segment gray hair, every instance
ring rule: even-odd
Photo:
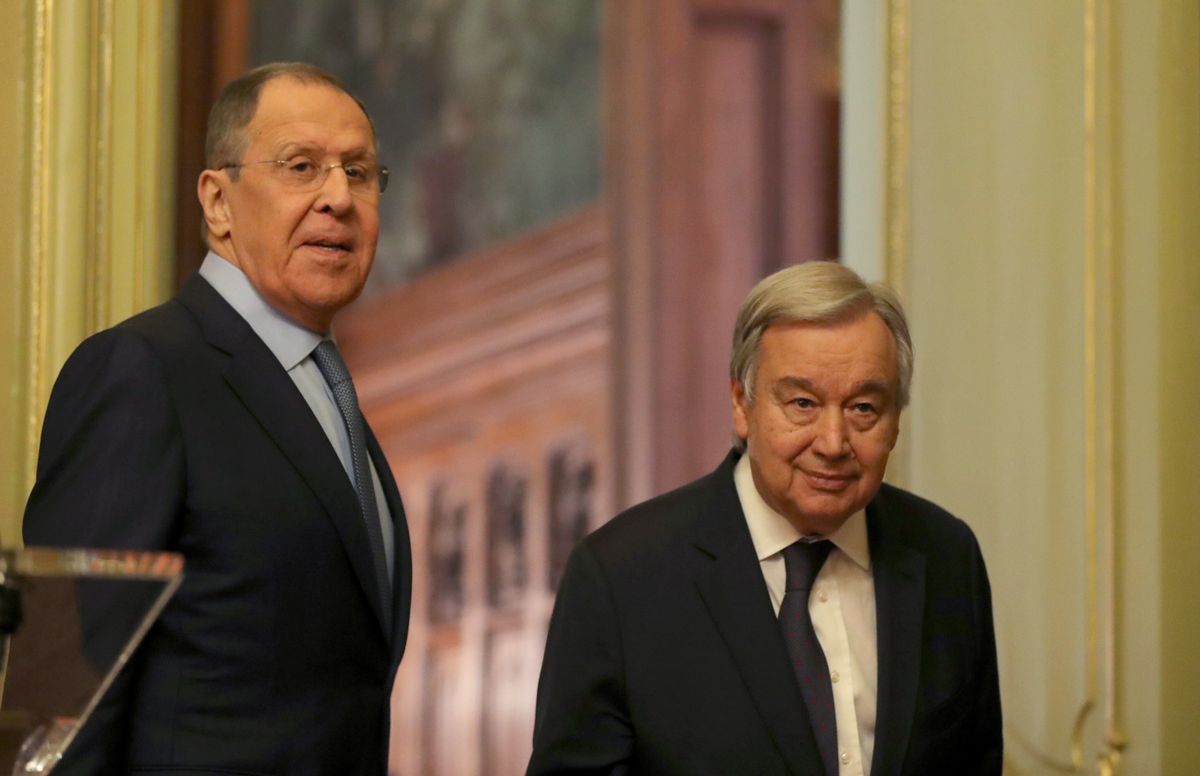
[[[312,64],[300,62],[274,62],[257,67],[240,75],[224,87],[210,111],[206,139],[206,165],[209,170],[240,162],[248,141],[243,131],[255,115],[261,90],[268,82],[285,76],[309,84],[322,84],[345,94],[353,99],[366,117],[374,135],[374,125],[364,105],[354,96],[337,76]],[[237,179],[237,169],[230,173],[231,178]]]
[[[893,290],[881,283],[868,284],[852,270],[836,262],[816,261],[786,267],[763,279],[752,289],[742,303],[734,329],[729,376],[741,385],[747,401],[754,402],[754,381],[761,338],[767,327],[777,323],[835,323],[852,319],[865,312],[875,312],[886,324],[897,346],[897,402],[901,410],[909,403],[914,356],[907,321],[899,299]],[[737,439],[735,445],[740,450],[744,449],[744,440]]]
[[[205,145],[206,169],[217,170],[240,162],[248,144],[244,130],[254,118],[262,89],[268,82],[285,76],[307,84],[325,85],[352,98],[366,117],[374,139],[375,129],[369,113],[363,104],[337,76],[315,65],[301,62],[276,62],[259,66],[240,75],[224,87],[209,113]],[[202,217],[200,225],[200,235],[203,243],[208,246],[208,223]],[[237,181],[241,170],[233,166],[228,174],[231,179]]]

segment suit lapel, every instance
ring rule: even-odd
[[[270,351],[246,323],[209,284],[194,274],[181,289],[178,297],[195,315],[209,343],[231,356],[225,375],[226,381],[312,490],[332,520],[350,559],[350,563],[382,630],[384,619],[381,598],[374,575],[369,543],[356,494],[336,454],[304,398]]]
[[[907,749],[913,722],[921,665],[921,638],[924,617],[925,561],[921,554],[888,537],[887,523],[891,518],[878,495],[867,510],[869,535],[876,597],[878,664],[878,685],[875,746],[872,762],[872,774],[883,776],[900,773]]]
[[[411,548],[406,517],[400,494],[389,464],[369,424],[364,423],[368,451],[380,480],[392,521],[394,534],[393,591],[393,629],[392,638],[393,664],[398,664],[403,655],[408,629],[412,579]]]
[[[823,773],[823,767],[812,730],[753,546],[733,481],[732,469],[737,457],[731,456],[707,480],[706,485],[711,491],[710,508],[700,523],[700,530],[695,538],[695,546],[711,558],[711,565],[696,576],[696,584],[702,598],[764,723],[790,770],[798,774]]]

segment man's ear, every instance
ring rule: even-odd
[[[748,418],[749,402],[741,382],[735,378],[730,379],[730,388],[734,433],[742,439],[748,438],[749,424]]]
[[[214,238],[220,240],[228,237],[231,231],[228,200],[225,188],[229,183],[224,174],[207,168],[200,174],[197,186],[197,192],[209,233]]]

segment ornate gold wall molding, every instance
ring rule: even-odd
[[[24,478],[27,490],[34,480],[37,439],[40,428],[40,410],[35,408],[41,398],[47,394],[45,358],[47,337],[46,312],[49,284],[50,191],[49,134],[50,123],[49,108],[54,98],[51,68],[54,52],[51,47],[55,39],[49,28],[54,6],[53,0],[38,0],[34,3],[32,27],[31,109],[28,116],[32,126],[31,161],[32,169],[30,199],[29,279],[30,289],[27,308],[28,366],[24,437]],[[19,523],[14,520],[14,528],[19,528]],[[20,506],[14,503],[14,512]],[[11,537],[14,531],[5,531]]]
[[[1084,0],[1085,235],[1084,250],[1085,347],[1085,471],[1088,544],[1088,583],[1089,599],[1087,677],[1088,697],[1085,708],[1094,703],[1101,713],[1102,731],[1095,765],[1099,774],[1118,774],[1122,751],[1129,745],[1121,727],[1119,642],[1121,597],[1117,582],[1120,514],[1117,425],[1116,365],[1119,359],[1116,289],[1119,212],[1115,205],[1118,182],[1118,130],[1115,107],[1119,101],[1117,74],[1118,48],[1111,0]]]
[[[883,281],[897,292],[902,301],[909,302],[908,271],[910,232],[910,205],[911,193],[909,170],[911,156],[910,139],[910,47],[911,0],[888,0],[885,21],[886,26],[884,160],[883,223]],[[900,487],[909,486],[912,474],[910,434],[901,434],[888,467],[887,482]]]
[[[1078,9],[1083,38],[1082,87],[1083,126],[1079,128],[1084,176],[1081,187],[1082,239],[1083,330],[1081,387],[1083,399],[1083,493],[1086,590],[1083,653],[1078,656],[1084,671],[1083,693],[1072,719],[1060,721],[1071,734],[1052,753],[1010,725],[1005,735],[1016,758],[1007,758],[1006,773],[1023,773],[1015,759],[1027,761],[1040,772],[1117,774],[1128,743],[1122,722],[1121,657],[1122,592],[1118,582],[1120,539],[1122,526],[1119,445],[1118,365],[1121,357],[1116,279],[1120,265],[1121,212],[1116,203],[1119,183],[1119,129],[1115,107],[1119,104],[1119,43],[1113,21],[1114,0],[1083,0]],[[886,279],[902,296],[911,291],[911,203],[912,13],[911,0],[889,0],[887,24],[886,228]]]
[[[112,107],[114,14],[113,0],[91,0],[91,13],[98,35],[91,52],[89,72],[89,146],[92,152],[87,172],[88,190],[87,232],[95,238],[96,246],[90,267],[88,282],[90,289],[86,299],[86,319],[89,329],[98,329],[107,318],[108,307],[106,295],[101,292],[111,277],[110,223],[107,217],[112,179],[113,105]]]
[[[1129,744],[1122,727],[1120,697],[1120,633],[1121,594],[1118,581],[1120,509],[1119,490],[1116,364],[1119,356],[1116,285],[1119,212],[1115,205],[1118,180],[1118,126],[1114,107],[1118,102],[1118,53],[1111,0],[1083,0],[1083,50],[1083,294],[1084,502],[1086,534],[1086,652],[1084,656],[1086,697],[1081,701],[1070,731],[1069,760],[1053,757],[1010,727],[1005,733],[1043,768],[1054,773],[1118,775],[1122,754]],[[1021,773],[1010,761],[1009,770]]]
[[[910,0],[889,0],[887,19],[887,73],[885,235],[885,281],[904,299],[907,295],[910,226],[910,187],[909,174],[910,146],[909,136],[910,74]]]
[[[11,32],[28,51],[28,87],[17,96],[18,133],[28,135],[27,215],[14,216],[13,230],[28,237],[20,245],[24,287],[7,291],[22,321],[13,334],[19,357],[4,363],[10,391],[20,397],[12,411],[21,417],[4,449],[17,465],[19,482],[5,495],[0,532],[10,544],[19,537],[19,517],[24,498],[33,481],[37,445],[46,399],[61,363],[82,338],[165,297],[170,288],[176,69],[176,1],[168,0],[118,4],[115,0],[27,0],[22,7],[24,22]]]

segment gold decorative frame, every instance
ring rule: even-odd
[[[108,212],[112,179],[113,108],[112,104],[114,16],[113,0],[91,0],[91,11],[98,33],[91,51],[89,89],[89,144],[91,151],[87,173],[89,195],[88,199],[87,228],[95,241],[95,249],[89,269],[85,319],[91,329],[99,328],[109,315],[109,298],[101,291],[107,287],[112,271],[112,258]],[[139,94],[142,87],[139,76]]]
[[[885,200],[885,278],[887,283],[903,297],[907,296],[907,290],[910,230],[910,197],[909,164],[910,155],[909,124],[910,87],[909,83],[910,63],[910,38],[911,0],[889,0],[887,10],[887,38]]]
[[[1080,713],[1083,717],[1093,700],[1099,697],[1103,713],[1103,734],[1096,760],[1097,772],[1105,776],[1118,774],[1122,751],[1129,745],[1121,725],[1119,640],[1121,611],[1117,582],[1118,560],[1118,529],[1121,522],[1117,459],[1117,389],[1115,369],[1119,350],[1116,303],[1117,217],[1115,203],[1118,181],[1116,104],[1117,96],[1117,51],[1112,0],[1084,0],[1085,64],[1085,266],[1084,270],[1085,314],[1085,466],[1088,545],[1088,700]],[[1077,772],[1083,772],[1084,765],[1076,755],[1073,762]],[[1082,748],[1079,740],[1073,741],[1073,755]]]
[[[31,202],[29,251],[30,255],[28,330],[30,341],[26,425],[25,482],[31,486],[35,475],[37,449],[42,417],[41,398],[48,393],[46,370],[46,313],[49,291],[50,218],[49,107],[53,103],[51,63],[53,59],[51,46],[54,39],[49,30],[54,0],[36,0],[33,11],[32,84]]]
[[[1120,484],[1117,463],[1117,389],[1115,367],[1119,353],[1115,284],[1119,225],[1115,205],[1118,177],[1115,104],[1117,97],[1117,48],[1112,18],[1112,0],[1084,0],[1084,127],[1084,374],[1085,510],[1087,567],[1086,695],[1073,721],[1069,762],[1044,753],[1013,730],[1005,730],[1045,768],[1055,772],[1077,774],[1088,773],[1085,738],[1091,716],[1099,707],[1103,728],[1093,772],[1106,776],[1118,776],[1122,752],[1130,745],[1123,730],[1119,689],[1121,672],[1120,649],[1121,599],[1116,579],[1119,566]],[[889,0],[887,10],[886,222],[886,279],[903,295],[907,287],[910,244],[910,139],[909,135],[911,0]],[[1005,770],[1017,771],[1009,761]]]
[[[164,298],[170,287],[173,182],[163,161],[173,155],[176,3],[172,0],[120,3],[110,0],[65,3],[52,0],[24,0],[28,23],[20,28],[29,49],[29,85],[22,119],[29,137],[27,200],[28,247],[20,297],[21,365],[11,378],[24,394],[13,421],[19,431],[11,445],[20,462],[16,497],[22,501],[34,481],[38,443],[45,404],[59,365],[83,337]],[[10,503],[0,523],[0,534],[19,536],[20,503]]]

